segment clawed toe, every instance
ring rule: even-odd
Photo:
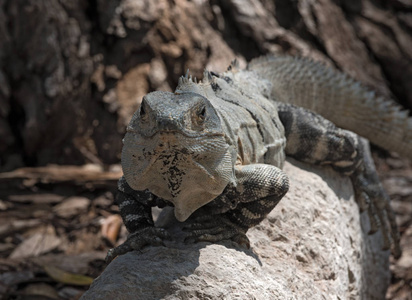
[[[106,259],[106,263],[110,263],[114,258],[118,256],[134,250],[139,250],[148,245],[157,246],[164,246],[163,240],[171,238],[168,232],[162,228],[148,227],[130,234],[125,242],[117,247],[110,249],[107,254]]]
[[[184,227],[184,231],[189,233],[185,239],[185,243],[208,242],[214,243],[225,240],[231,240],[243,247],[249,248],[250,244],[249,240],[246,235],[246,231],[242,229],[238,226],[234,224],[223,215],[219,215],[215,216],[203,216],[196,219],[191,223]]]

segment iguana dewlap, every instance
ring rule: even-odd
[[[351,178],[360,210],[368,210],[372,233],[381,228],[386,248],[392,238],[395,257],[400,255],[398,231],[388,199],[379,181],[366,142],[353,133],[340,128],[311,110],[321,113],[344,128],[356,129],[361,125],[360,132],[375,143],[411,156],[412,151],[412,120],[394,104],[389,104],[344,75],[306,59],[281,58],[262,58],[251,62],[246,70],[239,70],[233,63],[226,72],[219,75],[205,71],[203,82],[194,81],[187,75],[181,78],[175,92],[154,92],[146,95],[127,128],[122,155],[123,176],[119,181],[119,194],[117,200],[124,223],[131,233],[125,243],[109,251],[107,259],[150,244],[161,244],[161,239],[169,236],[164,229],[154,227],[150,207],[172,205],[179,221],[191,220],[187,241],[216,241],[230,239],[240,244],[249,245],[245,231],[263,220],[282,198],[289,188],[288,178],[282,169],[286,154],[304,162],[330,166]],[[390,145],[381,140],[383,135],[374,131],[383,132],[393,131]],[[361,120],[367,110],[374,115]],[[313,110],[292,105],[297,103]]]

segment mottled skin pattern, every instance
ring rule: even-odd
[[[286,154],[304,162],[321,165],[328,165],[351,178],[361,211],[367,210],[371,221],[371,233],[381,229],[387,249],[393,240],[395,257],[400,255],[398,232],[388,198],[382,188],[371,159],[368,144],[354,133],[339,128],[329,121],[309,110],[273,99],[273,84],[253,70],[238,70],[234,62],[225,73],[219,75],[205,71],[203,82],[198,83],[187,75],[181,78],[175,92],[153,92],[144,97],[140,108],[134,115],[127,129],[122,155],[122,164],[124,175],[118,182],[119,193],[117,200],[122,218],[130,234],[126,242],[108,252],[107,261],[132,250],[137,250],[147,245],[162,245],[162,240],[170,237],[165,229],[154,227],[150,207],[173,205],[178,221],[188,221],[186,242],[231,240],[249,247],[246,231],[262,221],[284,196],[289,187],[288,178],[282,169]]]

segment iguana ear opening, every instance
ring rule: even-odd
[[[139,113],[141,119],[144,120],[147,118],[147,110],[146,106],[147,106],[144,96],[142,102],[142,104],[141,102]]]

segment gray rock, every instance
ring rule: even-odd
[[[352,194],[353,193],[350,181],[329,169],[312,167],[290,160],[285,166],[285,171],[289,174],[291,185],[290,191],[280,203],[261,224],[249,230],[248,234],[252,247],[248,250],[241,248],[230,242],[216,244],[204,243],[185,245],[182,241],[184,235],[181,231],[181,223],[169,224],[169,230],[176,240],[166,243],[166,247],[148,247],[139,252],[132,252],[115,259],[95,281],[81,299],[85,300],[94,299],[384,299],[390,276],[388,264],[389,252],[380,250],[383,244],[381,234],[368,235],[369,221],[366,213],[360,214]]]

